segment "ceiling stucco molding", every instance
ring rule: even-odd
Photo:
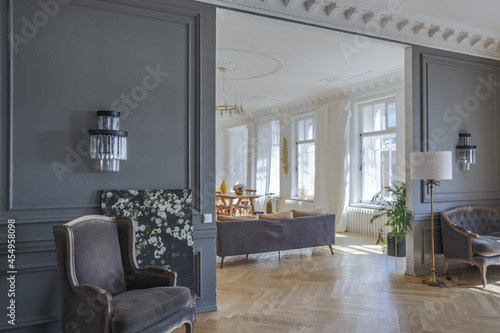
[[[245,67],[259,66],[259,58],[270,60],[273,64],[273,69],[263,73],[242,77],[229,77],[225,79],[228,81],[235,81],[250,80],[270,76],[282,71],[284,65],[284,61],[276,56],[262,53],[250,50],[231,48],[220,48],[216,50],[217,54],[217,68],[221,68],[223,67],[229,69],[229,72],[242,70]],[[252,56],[256,58],[253,62],[248,62],[243,65],[241,64],[244,60],[240,57],[243,55]],[[251,68],[253,73],[257,73],[259,68]],[[223,56],[228,53],[232,55],[227,59]]]
[[[317,108],[323,105],[342,102],[362,96],[402,87],[404,84],[404,70],[398,70],[372,79],[350,85],[346,87],[342,87],[330,90],[330,91],[308,96],[285,104],[263,109],[253,112],[249,112],[244,116],[234,116],[227,118],[217,119],[218,127],[224,129],[248,124],[254,122],[287,116]]]
[[[495,38],[471,31],[465,31],[457,27],[452,27],[436,22],[427,22],[423,19],[416,20],[404,17],[404,8],[375,10],[371,8],[363,8],[345,3],[322,0],[198,0],[221,5],[231,8],[236,8],[252,12],[317,24],[359,34],[388,39],[404,43],[419,45],[495,59],[500,59],[500,42]],[[353,38],[352,48],[362,48],[362,43]]]

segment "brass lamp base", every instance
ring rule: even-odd
[[[435,273],[435,269],[433,267],[431,270],[431,275],[429,279],[421,281],[425,284],[431,286],[444,287],[445,285],[445,283],[441,281],[438,280]]]

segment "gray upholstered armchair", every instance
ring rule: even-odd
[[[121,333],[128,332],[169,332],[186,324],[186,332],[193,332],[195,309],[190,305],[191,295],[189,288],[176,286],[176,272],[159,267],[151,267],[139,268],[134,255],[135,236],[132,220],[128,218],[112,218],[90,214],[54,228],[54,236],[56,248],[61,298],[63,332]]]
[[[449,261],[456,261],[466,263],[477,266],[480,270],[483,286],[487,284],[486,273],[488,265],[500,263],[500,207],[481,206],[478,205],[474,206],[466,206],[458,207],[445,211],[441,212],[441,229],[445,259],[444,266],[444,272],[447,272]]]

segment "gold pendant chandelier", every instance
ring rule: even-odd
[[[218,69],[223,75],[222,84],[224,100],[224,103],[216,106],[216,112],[221,114],[220,115],[222,119],[225,113],[230,116],[235,115],[245,115],[246,113],[241,102],[238,97],[232,96],[233,100],[234,98],[234,103],[228,103],[228,96],[225,89],[225,75],[228,69],[224,67],[218,67]]]

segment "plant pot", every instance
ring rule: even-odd
[[[405,257],[406,255],[406,241],[405,239],[400,242],[397,246],[397,256],[396,253],[396,245],[395,238],[389,237],[389,234],[387,237],[387,255],[396,257]]]

